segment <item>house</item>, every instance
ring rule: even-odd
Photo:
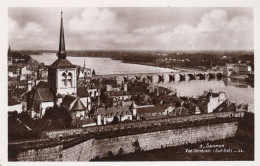
[[[176,105],[176,107],[178,107],[182,105],[184,101],[180,98],[176,95],[178,94],[174,94],[170,95],[163,95],[155,98],[155,105],[157,106],[163,104],[169,104],[173,103],[171,104],[175,103]]]
[[[175,108],[175,107],[169,104],[163,104],[165,105],[161,105],[149,107],[140,107],[138,108],[137,106],[137,120],[142,119],[155,119],[165,117],[169,114],[168,113],[172,112]]]
[[[127,91],[124,91],[120,90],[122,91],[113,91],[109,93],[108,92],[108,97],[111,98],[116,99],[118,102],[118,100],[123,101],[131,100],[130,99],[133,95],[137,95],[135,93]]]
[[[15,99],[10,96],[8,96],[8,112],[15,112],[16,110],[17,113],[21,113],[22,111],[22,104]]]
[[[87,107],[88,110],[91,110],[91,96],[90,96],[88,91],[86,87],[77,87],[77,95],[83,103],[85,107]]]
[[[66,95],[63,99],[61,105],[60,103],[61,107],[65,108],[68,112],[70,112],[72,119],[73,119],[77,117],[84,117],[88,116],[88,112],[89,112],[87,108],[83,103],[78,96],[74,95]]]
[[[204,91],[204,95],[198,97],[197,105],[203,114],[204,113],[213,113],[214,110],[220,105],[227,100],[225,92],[213,93],[212,90],[208,90],[210,91]]]
[[[226,76],[230,76],[231,74],[236,75],[244,75],[249,74],[253,71],[252,70],[251,66],[246,64],[239,63],[237,64],[226,64],[224,72],[225,77]]]
[[[31,114],[33,118],[35,114],[36,118],[42,118],[45,114],[46,109],[50,107],[53,107],[55,103],[54,102],[54,95],[52,91],[48,88],[37,88],[35,91],[35,93],[33,99],[33,109]]]
[[[97,123],[98,125],[110,123],[114,121],[116,118],[119,121],[132,120],[132,116],[133,116],[131,111],[125,106],[116,106],[114,107],[105,107],[97,108],[94,112],[94,117],[97,118]]]
[[[85,61],[84,59],[84,67],[78,67],[77,71],[78,69],[78,77],[77,75],[78,79],[85,79],[93,77],[92,76],[91,69],[90,68],[86,68]]]
[[[84,119],[79,122],[81,124],[78,124],[82,127],[96,126],[97,125],[96,120],[95,118],[86,118]]]
[[[188,109],[184,107],[176,107],[173,111],[169,113],[169,116],[173,117],[182,116],[186,116],[193,115],[193,113]]]

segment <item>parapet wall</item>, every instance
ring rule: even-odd
[[[219,113],[214,113],[197,115],[187,116],[177,117],[173,117],[158,119],[149,120],[143,121],[139,121],[124,123],[116,124],[112,125],[96,126],[83,128],[71,129],[63,130],[47,131],[42,133],[42,138],[58,138],[62,137],[63,138],[71,136],[82,135],[84,135],[90,133],[96,133],[110,131],[116,130],[133,129],[138,129],[150,127],[155,126],[160,126],[169,125],[186,122],[197,122],[209,119],[223,118],[242,117],[244,116],[244,112],[221,112]]]
[[[64,144],[54,145],[47,148],[33,149],[21,151],[11,157],[9,155],[9,160],[16,161],[88,161],[97,157],[103,157],[107,156],[109,151],[117,155],[121,147],[125,153],[129,153],[134,152],[136,147],[132,144],[138,140],[141,149],[146,150],[158,149],[162,147],[169,147],[187,144],[188,143],[196,143],[207,140],[211,141],[233,137],[239,135],[253,137],[254,133],[254,119],[253,115],[248,117],[246,113],[238,113],[236,114],[232,113],[218,114],[224,119],[231,116],[239,117],[241,118],[232,118],[236,120],[227,120],[220,123],[216,123],[212,121],[214,123],[199,123],[199,120],[195,121],[194,125],[160,131],[156,131],[136,134],[130,134],[122,136],[106,137],[91,137],[75,144],[68,145]],[[183,117],[172,119],[168,119],[152,121],[142,121],[138,122],[137,126],[147,123],[156,125],[162,125],[162,123],[167,123],[175,121],[181,121],[181,119],[190,120],[196,118],[193,116],[188,117]],[[204,118],[208,118],[208,116],[203,115]],[[203,116],[196,116],[199,119]]]
[[[233,137],[236,135],[238,128],[238,122],[231,122],[227,123],[211,124],[200,126],[192,127],[161,131],[132,135],[117,137],[98,139],[92,138],[84,142],[78,144],[72,147],[66,148],[62,145],[57,146],[53,147],[35,150],[33,149],[18,153],[13,160],[24,161],[88,161],[97,157],[103,157],[108,155],[108,151],[110,151],[114,154],[118,153],[121,147],[125,153],[135,152],[135,148],[133,144],[137,139],[139,143],[142,150],[146,150],[157,149],[163,147],[168,147],[182,145],[188,143],[196,143],[201,141],[210,140],[215,140],[228,138]]]

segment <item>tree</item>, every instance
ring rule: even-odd
[[[54,121],[58,121],[59,123],[64,124],[62,125],[66,128],[69,128],[71,125],[72,119],[69,112],[65,109],[63,107],[53,106],[55,107],[51,107],[46,110],[44,118],[46,119],[50,119]]]
[[[120,156],[124,153],[124,149],[123,151],[122,146],[119,150],[118,155]]]
[[[131,144],[134,146],[135,150],[135,152],[140,152],[141,150],[141,149],[138,139],[136,141]]]
[[[119,122],[119,120],[117,116],[114,116],[112,123],[113,124],[115,124]]]

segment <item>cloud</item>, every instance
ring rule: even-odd
[[[253,49],[253,21],[251,18],[244,16],[235,16],[230,19],[226,11],[222,10],[213,10],[209,12],[202,15],[200,21],[195,26],[187,23],[183,23],[178,25],[171,30],[157,34],[155,38],[161,42],[156,42],[160,45],[164,45],[163,47],[167,49],[173,49],[171,48],[180,49],[192,49],[201,50],[199,49],[207,50],[211,49],[215,50],[220,49]]]
[[[48,39],[47,30],[44,29],[40,24],[33,22],[29,22],[27,23],[23,26],[19,25],[18,22],[11,17],[9,17],[8,20],[8,27],[9,33],[8,31],[9,37],[9,43],[15,43],[14,46],[19,48],[28,49],[32,48],[37,49],[37,48],[41,49],[43,46],[47,46],[51,48],[52,41],[51,41]],[[13,45],[10,46],[13,47]]]
[[[117,16],[113,12],[108,9],[86,8],[81,14],[79,18],[78,16],[72,18],[69,22],[69,27],[71,31],[79,33],[90,32],[98,32],[117,31],[123,31],[126,26],[125,22],[119,21],[118,22]]]
[[[143,9],[133,8],[81,8],[77,11],[74,9],[69,12],[64,12],[64,22],[66,45],[66,49],[159,49],[172,50],[205,49],[209,50],[214,49],[253,49],[253,16],[250,9],[242,9],[248,12],[241,12],[242,8],[216,8],[208,8],[176,9],[172,10],[168,9],[165,13],[161,12],[166,9],[156,8]],[[60,19],[59,10],[45,9],[37,14],[31,14],[38,11],[23,10],[19,9],[20,13],[15,10],[9,16],[9,43],[20,49],[57,49],[58,45]],[[46,20],[47,16],[51,18]],[[46,13],[45,17],[41,16]]]
[[[201,20],[198,25],[196,29],[199,32],[216,32],[221,30],[225,27],[228,22],[228,15],[226,11],[222,10],[214,10],[210,12],[205,14],[201,17]]]
[[[27,23],[24,27],[24,29],[23,29],[25,33],[36,34],[38,34],[42,32],[43,30],[43,29],[40,24],[34,23],[35,22],[31,22]]]

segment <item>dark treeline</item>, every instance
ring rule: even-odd
[[[243,63],[247,63],[253,66],[254,62],[254,51],[199,51],[195,52],[189,51],[146,51],[130,51],[100,50],[93,51],[83,50],[70,50],[66,52],[68,56],[87,57],[94,57],[111,58],[115,60],[121,60],[125,62],[132,63],[140,63],[144,64],[146,63],[151,65],[155,65],[163,67],[201,67],[209,68],[213,66],[223,66],[227,63],[238,63],[239,61]],[[54,53],[57,51],[49,51],[43,50],[37,51],[33,51],[21,51],[21,53],[26,54],[31,54],[40,55],[47,52],[50,53]]]

